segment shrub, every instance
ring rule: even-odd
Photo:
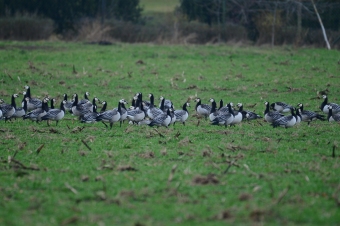
[[[52,34],[54,27],[53,21],[51,19],[43,18],[39,17],[34,14],[30,14],[26,13],[20,14],[18,13],[13,16],[8,16],[0,18],[0,39],[7,40],[38,40],[47,39]]]

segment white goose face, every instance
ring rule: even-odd
[[[325,95],[322,96],[324,100],[325,99],[328,97]]]
[[[73,98],[76,98],[77,94],[75,92],[73,95]]]
[[[200,100],[200,98],[196,98],[195,101],[195,102],[199,102]]]
[[[17,94],[13,94],[13,97],[16,98],[20,95]]]
[[[332,108],[332,106],[330,104],[328,108],[330,111]]]
[[[106,104],[106,101],[104,101],[102,102],[100,103],[104,105]]]
[[[24,95],[26,95],[26,92],[24,91],[21,93]]]
[[[267,101],[263,104],[268,105],[269,103]]]
[[[68,102],[65,100],[61,102],[64,104],[66,104]]]
[[[211,103],[215,101],[214,100],[213,98],[209,98],[211,99],[209,100]]]
[[[190,103],[187,102],[186,105],[188,107],[190,107]]]
[[[24,99],[27,101],[29,101],[29,98],[27,97]]]
[[[162,96],[160,96],[160,100],[163,100],[165,98]]]
[[[53,97],[52,102],[55,103],[56,101],[55,97],[54,99]]]
[[[84,93],[87,95],[85,96],[90,96],[90,93],[88,92]]]
[[[235,105],[231,102],[230,101],[230,106],[233,107]]]
[[[244,105],[242,103],[238,103],[237,105],[239,108]]]
[[[0,103],[4,103],[4,100],[2,99],[0,99]]]
[[[64,92],[63,97],[67,96],[66,92],[65,94]]]
[[[30,86],[26,85],[24,87],[26,90],[30,88],[28,87]]]
[[[149,98],[154,95],[150,93],[148,96]]]

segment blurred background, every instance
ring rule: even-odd
[[[340,49],[340,0],[202,0],[0,0],[0,40],[57,40],[91,42],[102,44],[109,44],[115,42],[169,44],[198,44],[221,43],[263,45],[277,46],[284,45],[326,47],[326,39],[332,48]],[[321,20],[326,32],[321,29]]]

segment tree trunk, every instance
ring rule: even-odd
[[[302,4],[301,0],[299,0],[297,4],[297,29],[296,44],[299,45],[301,41],[302,25]]]
[[[275,41],[275,28],[276,22],[277,6],[277,2],[275,5],[273,20],[272,29],[272,36],[271,45],[273,48]]]
[[[315,11],[316,13],[321,27],[325,41],[328,49],[330,50],[331,48],[329,43],[328,40],[325,29],[322,22],[321,18],[318,12],[313,0],[311,0],[312,3]]]

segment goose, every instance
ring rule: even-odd
[[[159,108],[163,110],[163,111],[167,111],[167,109],[171,108],[173,104],[172,103],[170,100],[166,99],[162,96],[160,96],[160,99]],[[162,109],[162,103],[164,99],[164,105],[163,103],[164,109]]]
[[[265,104],[266,108],[264,112],[264,117],[265,121],[269,122],[270,123],[271,123],[280,118],[284,116],[284,115],[280,113],[277,111],[270,111],[269,108],[270,105],[269,102],[266,101],[264,104]]]
[[[324,121],[325,120],[324,115],[321,115],[315,112],[311,111],[304,110],[304,107],[302,103],[298,103],[298,105],[297,105],[301,111],[300,112],[301,116],[301,120],[309,123],[307,124],[309,125],[311,121],[318,119],[322,121]]]
[[[101,103],[102,105],[102,109],[101,107],[100,113],[102,113],[106,111],[107,106],[107,102],[106,101],[102,101]]]
[[[27,110],[27,101],[28,100],[24,99],[24,103],[23,107],[19,107],[19,108],[16,106],[15,99],[12,99],[12,105],[15,109],[15,113],[13,114],[11,118],[21,118],[26,114]],[[18,94],[17,94],[12,95],[16,98],[17,96],[18,98]]]
[[[151,120],[152,121],[148,124],[150,127],[155,126],[165,126],[167,129],[171,121],[171,117],[170,113],[171,109],[169,109],[171,108],[167,109],[167,112],[162,114]]]
[[[225,127],[226,127],[232,123],[234,119],[234,112],[231,107],[231,104],[229,103],[227,104],[228,110],[228,112],[225,112],[220,114],[213,120],[211,124],[214,125],[225,125]]]
[[[85,92],[84,95],[84,99],[82,99],[77,103],[80,104],[84,104],[88,102],[89,100],[90,93],[89,92]]]
[[[123,99],[120,100],[121,105],[120,120],[119,118],[120,124],[120,128],[122,124],[122,123],[127,117],[127,110],[125,106],[125,104],[129,104]],[[118,108],[114,108],[113,110],[118,110]]]
[[[287,104],[283,102],[275,102],[270,105],[272,109],[281,113],[281,112],[285,113],[289,112],[292,107],[292,106]]]
[[[332,121],[339,122],[340,122],[340,114],[334,114],[333,112],[333,108],[330,104],[328,107],[329,112],[328,110],[328,116],[327,118],[329,122],[334,122]]]
[[[145,118],[146,114],[145,114],[143,106],[144,106],[144,104],[143,102],[140,108],[138,107],[134,109],[128,110],[127,115],[127,119],[132,122],[135,123],[137,123],[141,121]]]
[[[298,107],[296,110],[296,124],[300,124],[302,120],[301,111],[300,107],[299,109]]]
[[[15,107],[12,105],[15,105],[15,99],[17,95],[18,94],[13,94],[11,98],[11,104],[6,104],[4,100],[0,99],[0,108],[2,112],[2,117],[4,117],[6,121],[12,117],[14,115],[15,111]]]
[[[121,103],[119,100],[118,104],[118,108],[117,108],[110,110],[104,112],[99,114],[96,118],[96,121],[102,121],[102,122],[107,128],[107,124],[106,126],[105,122],[110,123],[110,129],[112,129],[113,124],[118,121],[120,120],[121,114]]]
[[[175,110],[174,113],[176,117],[176,122],[182,122],[185,127],[185,122],[188,118],[189,114],[187,108],[188,107],[190,107],[190,104],[187,102],[183,104],[182,109],[183,110]]]
[[[243,119],[244,121],[244,119],[251,120],[255,120],[259,118],[261,118],[263,117],[251,111],[245,110],[243,109],[243,105],[242,103],[238,103],[237,106],[239,108],[238,111],[242,113]]]
[[[243,118],[242,113],[238,111],[235,111],[231,108],[233,107],[233,103],[231,103],[233,102],[229,103],[230,107],[230,109],[228,109],[231,114],[234,115],[234,119],[233,120],[230,124],[230,126],[241,123],[241,122]]]
[[[95,123],[97,118],[100,115],[97,112],[97,105],[93,105],[92,107],[92,111],[89,111],[85,114],[80,117],[80,122],[83,123]],[[104,124],[106,125],[105,122]]]
[[[221,98],[220,102],[220,106],[218,110],[219,112],[224,113],[228,113],[228,106],[226,105],[227,106],[223,106],[223,101]]]
[[[201,104],[201,99],[196,97],[195,102],[197,102],[195,109],[197,113],[200,116],[204,116],[206,120],[209,115],[211,111],[211,107],[210,106],[205,104]]]
[[[174,112],[175,111],[173,105],[171,105],[170,111],[170,115],[171,119],[170,124],[174,124],[176,121],[176,116]]]
[[[26,97],[30,98],[29,99],[28,103],[27,104],[27,111],[30,111],[35,109],[43,107],[42,106],[42,101],[40,99],[36,98],[32,98],[31,95],[31,91],[30,86],[26,85],[25,87],[26,91]],[[22,106],[23,108],[23,104],[22,102]]]
[[[65,111],[67,111],[71,113],[72,113],[72,107],[73,101],[68,101],[68,97],[66,93],[63,94],[64,99],[66,102],[64,105]]]
[[[42,103],[42,107],[29,112],[25,115],[24,114],[23,119],[31,119],[29,120],[34,121],[38,122],[41,121],[41,117],[42,117],[47,114],[48,108],[48,104],[47,104],[49,100],[48,98],[44,98]],[[29,102],[30,98],[26,97],[27,103]]]
[[[327,107],[332,106],[332,110],[333,114],[335,114],[339,112],[340,112],[340,106],[338,104],[334,103],[328,103],[328,99],[327,95],[324,95],[322,96],[324,100],[321,105],[320,108],[324,113],[328,114],[329,108]]]
[[[152,119],[162,114],[163,114],[164,105],[165,99],[163,99],[161,103],[161,107],[160,108],[156,108],[154,105],[154,96],[151,92],[149,95],[150,101],[150,105],[146,112],[147,116],[151,119]]]
[[[93,106],[87,99],[87,102],[83,104],[79,104],[78,101],[78,96],[79,95],[75,94],[72,96],[74,97],[74,101],[72,107],[72,114],[75,116],[79,116],[79,117],[87,113],[89,112],[87,111],[93,111]]]
[[[219,113],[216,109],[217,105],[214,99],[212,97],[209,101],[211,102],[211,108],[209,116],[210,121],[213,121],[219,114]]]
[[[51,102],[49,109],[48,107],[49,111],[51,109],[55,109],[54,104],[56,101],[55,97],[54,99],[53,97],[50,101],[50,104]]]
[[[41,120],[49,120],[56,121],[56,126],[57,126],[59,121],[64,118],[65,113],[65,109],[64,105],[68,102],[65,100],[63,100],[60,105],[60,109],[50,109],[45,115],[41,117]],[[49,127],[49,124],[48,125]]]
[[[295,113],[295,109],[293,108],[291,108],[291,115],[284,116],[276,120],[272,123],[273,128],[280,126],[283,127],[287,128],[292,127],[296,124],[297,120],[297,117]]]

